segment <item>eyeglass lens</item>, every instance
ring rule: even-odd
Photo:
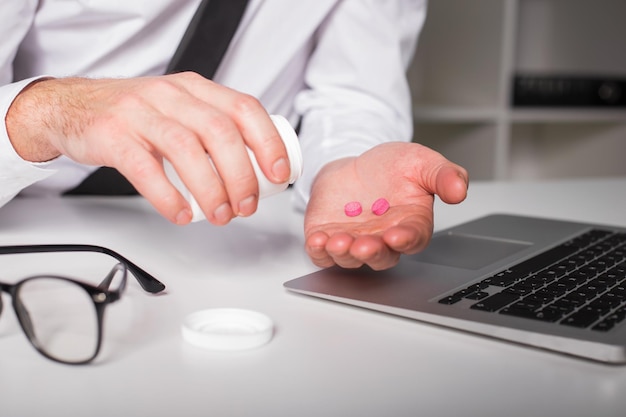
[[[56,359],[67,362],[79,362],[89,360],[97,352],[99,341],[99,325],[96,309],[89,293],[79,285],[71,281],[60,278],[50,277],[38,277],[24,281],[20,286],[14,301],[19,320],[33,344],[48,355]]]

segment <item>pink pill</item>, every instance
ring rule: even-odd
[[[362,207],[360,203],[355,201],[351,202],[348,202],[344,207],[345,214],[350,217],[354,217],[360,215],[362,212]]]
[[[378,198],[373,204],[371,209],[374,214],[379,216],[385,213],[390,207],[390,205],[388,201],[384,198]]]

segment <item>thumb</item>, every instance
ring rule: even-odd
[[[464,201],[467,196],[467,192],[469,184],[469,179],[467,171],[463,168],[453,163],[449,163],[440,169],[437,178],[437,195],[445,202],[449,204],[456,204]]]
[[[449,161],[445,159],[434,166],[432,170],[428,170],[426,181],[423,182],[426,187],[428,192],[439,196],[442,201],[449,204],[456,204],[461,202],[466,198],[468,188],[469,180],[467,171],[462,167]]]

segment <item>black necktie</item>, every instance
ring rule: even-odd
[[[167,73],[173,73],[185,71],[194,71],[209,79],[213,77],[223,57],[244,13],[248,0],[202,0],[167,68]],[[64,193],[64,195],[133,195],[138,193],[134,188],[115,168],[103,167],[95,171],[76,187]]]

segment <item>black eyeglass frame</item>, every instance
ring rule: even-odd
[[[21,254],[55,252],[82,252],[103,253],[114,258],[118,261],[99,285],[94,285],[71,278],[54,275],[36,276],[25,278],[14,284],[0,283],[0,291],[8,293],[12,298],[12,304],[20,325],[30,343],[40,354],[49,359],[63,364],[80,365],[89,363],[95,359],[100,352],[103,336],[103,324],[104,312],[107,305],[119,300],[126,286],[127,270],[131,273],[145,291],[155,294],[161,292],[165,289],[165,285],[141,268],[118,253],[105,247],[94,245],[70,244],[44,244],[42,245],[28,245],[0,246],[0,254]],[[57,279],[72,283],[80,287],[87,292],[94,304],[98,326],[96,348],[91,356],[80,360],[73,361],[55,357],[48,353],[38,342],[24,306],[20,303],[19,294],[20,288],[26,283],[33,280],[47,278]],[[120,270],[123,274],[117,289],[109,289],[113,279]],[[0,315],[2,311],[2,303],[0,298]]]

